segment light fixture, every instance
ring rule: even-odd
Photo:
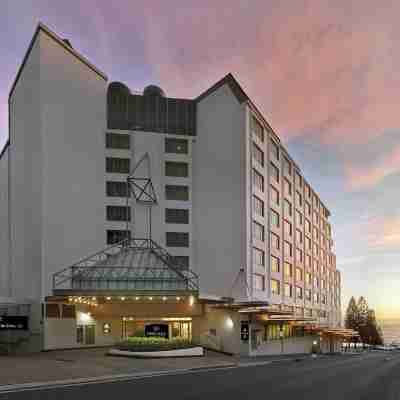
[[[194,296],[190,296],[189,299],[189,305],[192,306],[194,305]]]
[[[164,300],[162,301],[164,301],[168,300],[167,299],[166,295],[165,297],[164,295],[162,299]]]
[[[233,320],[229,317],[227,317],[226,322],[226,326],[230,329],[232,329],[234,325]]]
[[[111,297],[106,297],[106,300],[111,300]]]
[[[176,296],[176,300],[179,301],[182,299],[178,296],[177,298]]]
[[[122,302],[123,301],[125,300],[125,297],[122,297],[120,298]]]
[[[92,297],[92,301],[96,301],[96,297]]]
[[[151,301],[153,300],[153,297],[151,297],[147,298]]]
[[[135,300],[139,300],[141,298],[139,297],[135,297]]]

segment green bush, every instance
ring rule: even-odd
[[[191,348],[197,346],[187,339],[177,338],[168,339],[155,337],[138,337],[129,337],[124,341],[117,344],[116,348],[120,350],[138,352],[157,351],[161,351],[181,349]]]

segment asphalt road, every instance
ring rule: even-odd
[[[393,399],[400,400],[400,353],[371,353],[359,356],[339,356],[299,361],[288,361],[261,366],[253,366],[207,371],[201,371],[175,375],[154,377],[134,380],[127,382],[101,383],[60,388],[9,393],[0,395],[0,399],[19,400],[54,400],[87,400],[92,399],[101,400],[138,399],[142,400],[213,399],[245,400],[255,396],[261,396],[265,399],[280,399],[359,400],[380,400]]]

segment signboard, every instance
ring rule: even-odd
[[[168,324],[150,324],[145,326],[145,336],[148,337],[159,337],[168,339],[169,335]]]
[[[10,316],[6,315],[8,316],[0,316],[0,331],[5,330],[28,330],[28,317],[26,316]]]
[[[249,339],[249,325],[248,321],[242,321],[241,324],[241,340],[244,341],[248,341]]]

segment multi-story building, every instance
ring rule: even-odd
[[[336,267],[329,211],[283,146],[279,138],[233,76],[229,74],[195,99],[168,98],[160,88],[150,85],[141,92],[133,92],[120,82],[109,83],[105,74],[78,53],[70,43],[39,24],[10,92],[9,103],[10,127],[9,140],[0,156],[0,215],[2,228],[0,234],[0,295],[9,299],[4,311],[23,303],[30,308],[30,346],[44,349],[110,344],[150,322],[167,321],[171,335],[185,335],[211,347],[234,353],[261,354],[283,351],[276,338],[287,341],[287,351],[308,351],[315,330],[338,334],[331,329],[340,327],[340,274]],[[250,340],[239,333],[250,331]]]

